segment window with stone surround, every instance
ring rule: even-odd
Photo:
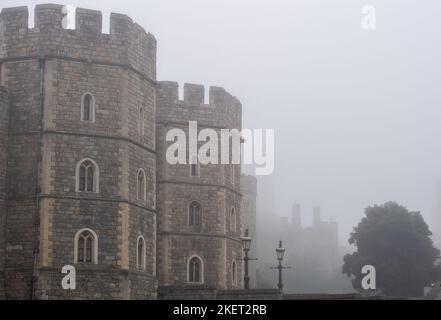
[[[201,284],[204,282],[203,265],[202,259],[198,256],[192,256],[188,261],[188,282],[190,283],[197,284]]]
[[[76,233],[74,241],[74,263],[93,264],[98,264],[98,238],[96,234],[93,230],[85,228]]]
[[[139,236],[138,238],[137,245],[137,269],[141,270],[145,270],[145,261],[146,257],[145,250],[145,240],[143,236]]]
[[[86,93],[82,96],[81,107],[81,119],[82,121],[91,122],[95,122],[95,100],[94,96],[90,93]]]
[[[146,180],[145,173],[143,169],[139,169],[137,179],[137,199],[141,201],[145,201],[146,199]]]
[[[82,159],[78,164],[76,170],[76,192],[92,192],[99,193],[99,169],[97,165],[93,160],[89,159]]]
[[[202,218],[202,212],[200,204],[197,202],[195,201],[191,203],[189,207],[189,219],[188,217],[189,225],[192,226],[201,226]]]

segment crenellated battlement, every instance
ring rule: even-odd
[[[126,15],[112,13],[110,19],[110,34],[102,34],[103,17],[100,11],[78,8],[76,10],[76,30],[63,29],[63,23],[67,16],[63,6],[54,4],[36,5],[35,12],[35,28],[29,28],[29,13],[27,7],[3,8],[0,15],[0,58],[6,59],[15,58],[53,56],[129,66],[144,74],[152,80],[156,79],[156,38],[151,34],[146,32],[142,27],[135,23]]]
[[[216,127],[237,128],[241,128],[241,104],[239,100],[223,88],[210,86],[209,91],[208,104],[205,103],[205,86],[198,84],[193,84],[185,83],[183,89],[183,100],[179,100],[179,84],[176,82],[166,81],[158,82],[157,91],[157,112],[159,120],[165,122],[172,121],[177,114],[182,121],[199,121]]]

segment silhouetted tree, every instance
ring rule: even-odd
[[[422,216],[419,212],[410,212],[404,207],[390,201],[380,206],[376,205],[365,209],[365,216],[351,234],[349,242],[357,247],[357,251],[344,256],[344,264],[342,270],[348,277],[353,276],[352,285],[357,290],[361,290],[361,281],[364,276],[361,272],[363,265],[373,265],[376,270],[376,286],[386,295],[399,297],[422,297],[425,288],[441,278],[441,272],[440,267],[435,265],[436,260],[440,253],[434,246],[431,238],[432,234]]]

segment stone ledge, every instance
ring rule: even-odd
[[[207,285],[160,285],[158,288],[158,290],[168,290],[172,291],[177,290],[190,290],[188,291],[195,290],[217,290],[217,288],[213,286]]]

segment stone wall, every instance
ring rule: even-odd
[[[39,172],[38,168],[41,156],[40,142],[41,96],[41,65],[38,59],[19,61],[4,61],[1,65],[1,85],[9,89],[10,96],[9,129],[7,173],[6,232],[5,255],[5,285],[8,298],[15,299],[23,298],[28,299],[32,297],[31,290],[32,275],[34,267],[34,254],[37,248],[38,228],[38,208],[37,193],[39,192],[38,179]]]
[[[183,101],[178,100],[178,85],[174,82],[160,82],[158,86],[157,103],[158,187],[158,276],[160,285],[182,285],[187,283],[187,265],[190,258],[196,255],[202,259],[204,277],[203,284],[220,288],[235,288],[241,286],[241,264],[237,262],[237,283],[233,283],[232,274],[232,262],[241,258],[242,252],[240,237],[241,214],[240,165],[218,164],[199,165],[199,175],[190,176],[190,166],[187,158],[187,164],[168,164],[165,155],[170,142],[165,142],[168,130],[179,128],[189,136],[189,121],[197,121],[199,132],[205,128],[215,129],[219,138],[221,129],[241,129],[241,103],[222,88],[210,87],[209,104],[204,104],[204,86],[185,83]],[[197,227],[189,225],[188,218],[189,205],[195,200],[202,206],[202,224]],[[233,208],[237,214],[230,215]],[[236,221],[229,221],[233,216]]]
[[[156,288],[156,279],[151,275],[137,271],[122,271],[118,268],[99,265],[101,266],[93,266],[85,268],[82,266],[77,267],[77,289],[72,291],[63,290],[59,284],[60,284],[64,275],[59,272],[58,268],[43,268],[39,270],[40,274],[38,279],[40,288],[46,289],[38,292],[38,298],[43,300],[48,299],[54,300],[63,299],[84,300],[82,299],[129,300],[146,300],[157,299],[157,290],[146,290],[146,288]]]
[[[63,30],[62,25],[62,5],[37,5],[35,13],[35,28],[28,29],[28,12],[26,7],[3,9],[0,15],[1,25],[0,34],[1,84],[9,89],[11,100],[8,167],[8,190],[6,222],[6,285],[9,298],[30,298],[34,292],[36,298],[47,299],[73,298],[116,299],[148,299],[156,296],[156,169],[155,122],[156,40],[128,17],[117,14],[111,14],[111,34],[101,34],[102,17],[100,12],[77,8],[77,30]],[[72,293],[61,289],[61,270],[64,265],[74,264],[74,239],[79,230],[92,229],[97,235],[98,251],[97,264],[76,265],[78,290]],[[99,185],[94,192],[77,192],[77,169],[82,159],[91,159],[95,164]],[[94,121],[81,121],[81,101],[86,92],[94,98]],[[145,238],[146,265],[139,271],[137,264],[137,245],[139,237]],[[137,199],[137,177],[141,168],[146,174],[146,199]],[[37,278],[33,290],[31,279],[33,272]]]
[[[215,300],[217,295],[217,288],[212,286],[203,285],[193,286],[187,285],[183,286],[173,285],[167,286],[158,286],[158,299],[161,300]]]
[[[31,29],[28,26],[28,7],[7,8],[2,10],[0,18],[3,24],[2,33],[2,45],[0,53],[0,58],[21,57],[61,57],[65,59],[80,60],[103,64],[118,65],[141,73],[146,79],[156,79],[156,40],[150,33],[146,33],[140,26],[124,15],[112,13],[110,20],[110,34],[102,34],[102,12],[78,8],[76,12],[76,30],[63,30],[62,21],[64,17],[62,5],[48,4],[36,5],[35,14],[35,28]]]
[[[241,103],[222,88],[211,86],[208,105],[204,103],[204,87],[187,83],[184,88],[184,101],[178,101],[178,85],[173,82],[156,83],[156,39],[127,17],[119,14],[111,14],[110,34],[102,34],[102,14],[96,10],[76,9],[76,30],[63,30],[63,6],[48,4],[35,6],[35,28],[28,28],[28,9],[24,7],[2,9],[0,16],[0,147],[4,159],[0,168],[0,274],[0,293],[10,299],[87,299],[149,299],[157,297],[157,276],[162,284],[187,284],[187,263],[190,256],[197,255],[203,260],[204,276],[203,284],[224,289],[236,289],[242,286],[241,256],[242,195],[240,191],[240,165],[201,165],[198,177],[190,177],[189,165],[170,165],[165,161],[166,142],[165,135],[169,129],[179,127],[188,133],[188,121],[198,121],[199,129],[212,128],[220,134],[221,129],[241,129]],[[97,258],[92,264],[78,264],[75,260],[75,236],[85,228],[96,234]],[[94,192],[78,192],[78,168],[83,159],[94,163],[97,181]],[[78,291],[61,290],[62,267],[67,264],[76,266]],[[202,225],[196,228],[188,225],[188,206],[193,201],[199,201],[202,207]],[[93,121],[82,121],[81,114],[82,99],[87,93],[93,97]],[[145,266],[139,267],[137,261],[137,245],[140,238],[145,239]],[[146,188],[145,199],[139,199],[137,179],[141,170],[145,172]],[[236,282],[233,281],[232,262],[237,262]]]

